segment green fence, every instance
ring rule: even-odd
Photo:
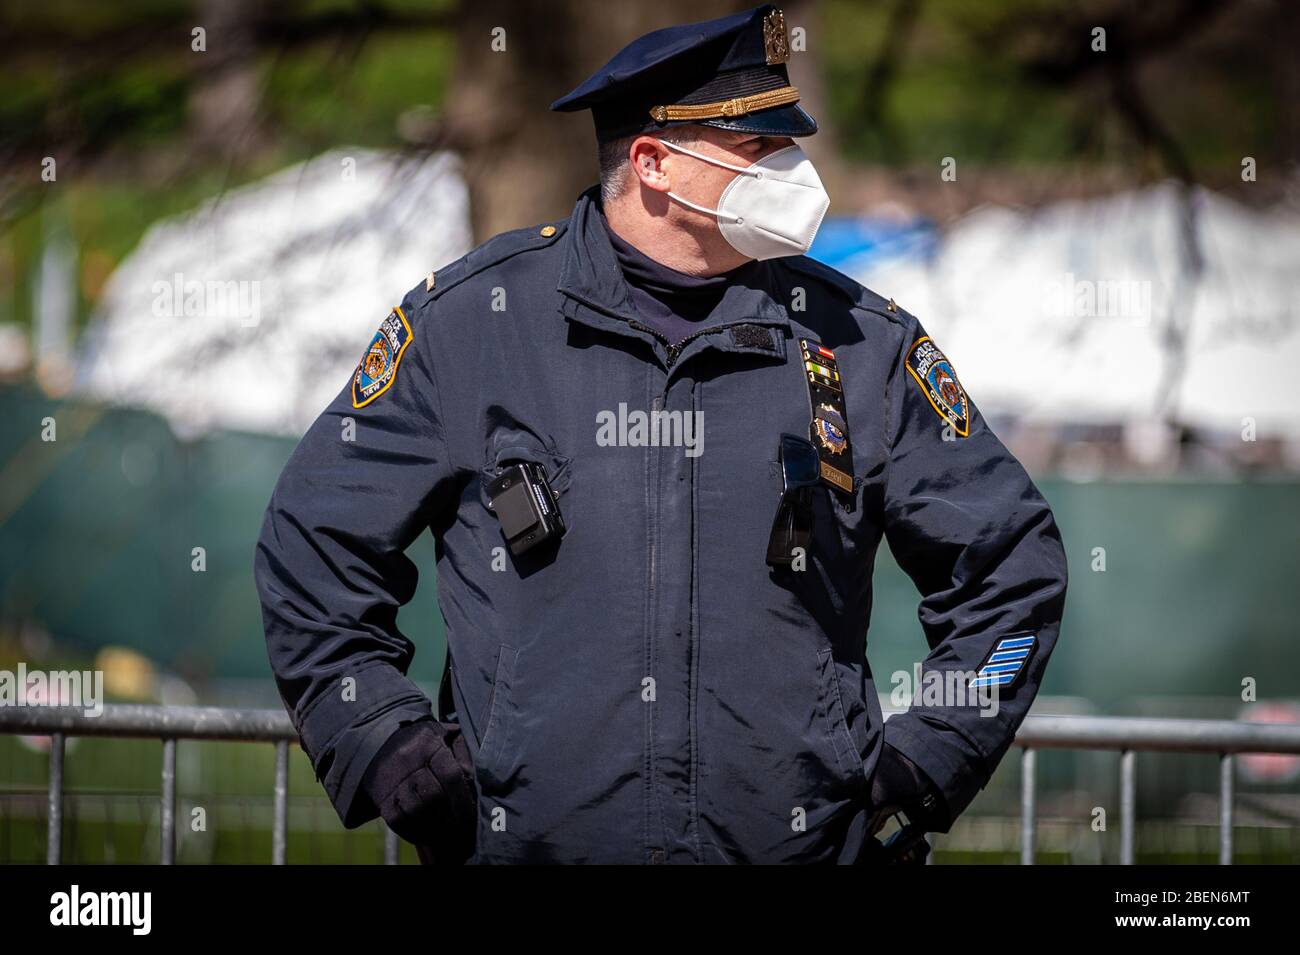
[[[205,702],[223,703],[225,681],[246,679],[259,693],[241,704],[274,705],[251,569],[253,547],[272,486],[294,442],[229,432],[183,442],[154,414],[52,402],[28,389],[0,389],[0,666],[85,667],[104,644],[133,648],[195,687]],[[1242,680],[1254,679],[1260,700],[1300,699],[1300,646],[1294,638],[1300,610],[1300,486],[1293,479],[1244,483],[1195,481],[1074,483],[1046,478],[1040,482],[1058,517],[1069,552],[1071,579],[1066,622],[1042,692],[1090,711],[1233,719],[1242,707]],[[76,859],[149,860],[157,743],[82,739],[68,755],[70,846]],[[208,805],[212,834],[182,839],[180,861],[260,859],[269,838],[271,752],[237,758],[227,744],[202,743],[180,759],[182,806]],[[1139,859],[1215,858],[1213,797],[1219,782],[1213,762],[1159,754],[1142,757],[1137,810],[1152,822],[1138,847]],[[1041,763],[1044,859],[1109,854],[1104,839],[1077,843],[1076,813],[1112,803],[1118,788],[1118,760],[1103,753],[1044,753]],[[45,759],[9,738],[0,741],[0,859],[40,858]],[[293,819],[307,831],[291,840],[292,861],[378,861],[383,847],[379,827],[344,834],[296,747],[292,762]],[[884,550],[876,572],[877,593],[869,655],[880,689],[925,654],[912,586]],[[1293,785],[1241,783],[1241,811],[1251,815],[1238,840],[1242,861],[1295,859],[1297,823]],[[1000,772],[941,852],[951,859],[1015,857],[1015,770]],[[440,675],[444,640],[433,587],[433,544],[427,536],[415,546],[424,574],[415,598],[398,616],[402,630],[418,644],[412,676],[431,691]],[[26,636],[35,629],[51,636],[38,658]],[[43,419],[54,418],[56,441],[42,441]],[[195,547],[204,548],[205,571],[193,570]]]
[[[102,644],[128,645],[198,684],[211,677],[266,677],[259,610],[251,574],[252,552],[270,490],[294,443],[290,440],[222,432],[191,443],[177,440],[163,420],[145,413],[54,404],[27,390],[0,390],[0,623],[36,622],[51,633],[62,651],[91,653]],[[1242,679],[1256,679],[1260,698],[1300,697],[1300,644],[1294,639],[1300,610],[1300,485],[1293,480],[1248,483],[1170,482],[1080,484],[1048,479],[1040,482],[1058,517],[1069,552],[1071,575],[1067,617],[1043,692],[1088,698],[1100,711],[1116,711],[1135,698],[1207,696],[1229,704],[1240,699]],[[924,654],[913,588],[885,550],[878,564],[870,657],[879,684]],[[427,569],[414,600],[399,616],[404,631],[418,644],[413,676],[433,683],[442,665],[442,632],[434,596],[432,542],[427,536],[417,544],[416,562]],[[52,415],[58,440],[41,441],[42,421]],[[195,547],[204,548],[206,571],[193,570]],[[1096,570],[1095,548],[1105,548],[1105,571]]]

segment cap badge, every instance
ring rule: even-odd
[[[766,64],[770,66],[787,62],[790,56],[790,43],[789,36],[782,10],[774,9],[763,19],[763,28]]]

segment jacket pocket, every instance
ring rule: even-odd
[[[534,444],[504,443],[490,453],[488,459],[480,470],[480,498],[485,508],[489,502],[489,487],[504,467],[510,463],[523,461],[541,465],[546,473],[548,483],[559,500],[571,484],[571,459],[554,449]]]
[[[832,649],[828,647],[817,651],[817,661],[820,690],[820,710],[824,719],[825,737],[841,776],[855,792],[865,788],[866,782],[861,756],[855,743],[848,723]]]
[[[488,787],[501,782],[499,771],[502,763],[502,754],[507,752],[513,708],[513,696],[512,689],[518,650],[508,645],[502,644],[499,651],[487,719],[475,762],[476,774],[482,786]]]

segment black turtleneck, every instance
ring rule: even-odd
[[[655,261],[617,235],[609,226],[602,212],[601,218],[630,291],[632,303],[641,321],[663,336],[669,343],[675,344],[710,324],[709,316],[721,299],[728,286],[744,278],[756,263],[750,261],[731,271],[712,276],[695,276],[677,271]]]

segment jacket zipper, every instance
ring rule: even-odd
[[[648,534],[650,546],[648,592],[648,614],[645,649],[646,673],[653,673],[655,634],[660,612],[657,590],[657,570],[660,544],[662,503],[659,486],[660,462],[657,448],[647,448],[651,458],[648,493],[653,495],[652,524]],[[653,827],[651,841],[652,859],[657,855],[662,861],[666,836],[659,789],[655,715],[653,706],[646,709],[648,722],[647,751],[651,803],[649,809]],[[662,394],[655,394],[651,403],[652,412],[660,410],[664,400]]]
[[[631,328],[648,333],[664,345],[666,354],[665,369],[671,371],[685,346],[696,338],[749,322],[734,322],[708,326],[687,336],[675,343],[656,330],[634,319],[629,319],[628,324]],[[655,522],[656,526],[650,540],[650,562],[648,588],[651,609],[651,634],[658,619],[657,570],[659,544],[658,537],[661,527],[659,490],[656,486]],[[655,412],[661,409],[666,399],[666,381],[665,392],[652,398],[652,408]],[[655,770],[654,760],[653,721],[651,727],[651,777],[653,783]],[[655,464],[652,476],[657,481],[660,471],[660,461],[655,450]],[[653,861],[663,861],[663,850],[655,849],[652,853]],[[652,785],[652,796],[658,801],[657,783]],[[698,827],[698,820],[692,812],[692,825]],[[691,776],[695,775],[694,758],[692,754]],[[694,588],[692,584],[692,606],[695,601]],[[696,718],[693,712],[690,718],[692,724]],[[696,827],[697,850],[698,852],[698,829]],[[691,788],[695,786],[695,779],[691,780]],[[662,826],[662,816],[658,820]]]
[[[675,343],[670,342],[668,338],[652,328],[636,320],[628,320],[629,326],[637,330],[647,332],[664,344],[666,353],[666,368],[671,369],[687,344],[698,337],[738,325],[747,324],[752,324],[752,321],[734,322],[709,326],[693,333]]]

